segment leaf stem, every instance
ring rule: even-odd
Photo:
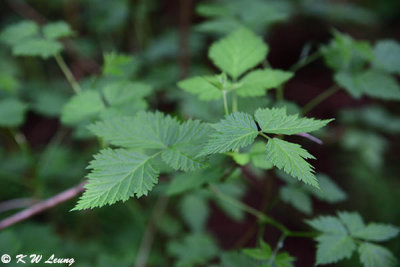
[[[305,66],[318,59],[321,55],[321,54],[318,50],[311,54],[307,57],[300,60],[292,66],[289,70],[293,72],[295,72],[301,68]]]
[[[238,98],[237,94],[233,91],[232,92],[232,110],[233,112],[237,112],[238,110]]]
[[[15,142],[24,155],[30,157],[31,155],[31,151],[28,143],[24,135],[20,132],[13,128],[9,128],[9,132],[10,132]]]
[[[226,90],[222,90],[223,97],[224,107],[225,115],[228,115],[229,113],[229,111],[227,99],[227,92]]]
[[[262,132],[260,130],[259,135],[260,135],[267,139],[268,140],[272,139],[271,138]]]
[[[314,108],[322,102],[340,90],[340,87],[335,84],[328,89],[324,91],[305,105],[302,110],[302,115],[306,115],[308,113]]]
[[[75,93],[79,93],[81,90],[81,88],[79,84],[76,80],[66,63],[63,58],[60,54],[56,54],[54,57],[57,63],[64,74],[66,78],[70,84]]]

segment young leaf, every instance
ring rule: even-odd
[[[28,105],[15,98],[10,97],[10,98],[1,99],[0,102],[0,127],[15,127],[21,125],[24,121],[24,119],[25,113],[28,107]]]
[[[237,112],[229,115],[226,115],[224,119],[217,123],[211,126],[216,129],[216,133],[212,134],[206,145],[200,153],[200,155],[204,155],[217,153],[221,153],[234,150],[238,148],[244,147],[252,143],[258,134],[258,130],[254,120],[251,115],[245,113]]]
[[[12,46],[38,35],[39,33],[39,27],[35,22],[31,21],[22,21],[15,24],[9,26],[4,30],[1,32],[0,36],[0,40],[5,43]]]
[[[271,162],[279,169],[283,169],[287,173],[294,177],[298,178],[299,180],[316,187],[319,187],[318,182],[314,174],[313,175],[314,170],[313,166],[308,163],[305,159],[316,159],[304,149],[300,145],[288,142],[277,138],[272,139],[268,140],[267,147],[267,160]]]
[[[391,239],[395,237],[399,234],[399,228],[396,227],[391,225],[385,224],[371,223],[362,229],[360,229],[353,234],[354,236],[365,240],[378,242],[385,241]]]
[[[383,266],[388,267],[392,267],[396,266],[397,260],[389,250],[382,246],[366,242],[364,242],[359,246],[358,251],[360,255],[360,260],[362,264],[366,267],[379,267]]]
[[[61,116],[61,120],[64,124],[69,125],[73,125],[85,120],[94,118],[97,114],[105,108],[105,107],[99,93],[94,90],[85,90],[75,95],[67,102],[63,108]]]
[[[375,45],[374,50],[374,58],[373,63],[374,67],[385,70],[390,73],[396,74],[400,74],[400,44],[394,40],[381,40]]]
[[[125,201],[135,195],[139,198],[149,192],[158,181],[158,171],[154,169],[151,163],[153,156],[149,156],[135,152],[122,149],[115,150],[109,149],[104,149],[98,154],[94,156],[95,160],[91,161],[89,167],[92,171],[88,175],[89,183],[85,185],[86,190],[76,206],[73,210],[79,210],[104,206],[113,204],[118,201]]]
[[[66,22],[62,21],[57,21],[59,22],[55,22],[47,24],[42,28],[43,33],[46,39],[53,40],[60,39],[58,38],[68,37],[74,34],[73,30],[70,27]]]
[[[215,43],[210,47],[209,56],[212,61],[222,71],[230,75],[233,79],[237,79],[241,74],[254,67],[265,59],[268,51],[268,48],[262,39],[249,30],[244,28],[241,28]]]
[[[400,100],[400,87],[397,82],[395,78],[388,74],[377,70],[372,69],[370,70],[364,71],[356,74],[352,74],[344,72],[336,73],[335,78],[336,82],[345,89],[353,96],[357,98],[365,94],[371,97],[387,100]]]
[[[44,59],[46,59],[57,54],[62,51],[63,48],[61,44],[56,41],[37,38],[33,38],[24,41],[15,45],[12,50],[13,54],[17,56],[39,56]]]
[[[104,76],[105,75],[123,77],[127,78],[131,75],[135,73],[139,69],[140,63],[137,59],[132,56],[128,55],[112,52],[104,54],[104,62],[102,71]]]
[[[318,120],[307,118],[299,118],[298,115],[286,115],[286,108],[266,108],[264,109],[259,109],[255,112],[255,116],[256,120],[261,128],[263,132],[275,134],[283,134],[290,135],[299,133],[310,132],[317,130],[323,127],[327,124],[333,120]]]
[[[240,87],[237,88],[236,91],[239,96],[246,97],[263,96],[269,88],[270,89],[275,88],[284,83],[293,77],[293,73],[280,70],[266,69],[264,70],[256,70],[249,73],[240,80]]]
[[[201,76],[197,77],[190,78],[183,80],[178,83],[178,87],[190,93],[197,95],[200,100],[208,101],[222,98],[222,90],[216,85],[219,83],[218,76]]]
[[[328,264],[335,263],[340,260],[351,257],[356,248],[356,244],[350,236],[344,235],[322,235],[316,238],[318,242],[317,247],[316,264]]]

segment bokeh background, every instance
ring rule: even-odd
[[[185,118],[193,117],[211,121],[218,119],[223,111],[217,103],[206,105],[178,89],[175,83],[185,77],[216,71],[207,57],[208,45],[240,25],[246,25],[263,37],[270,47],[268,62],[273,68],[288,69],[297,62],[301,54],[314,51],[331,40],[334,29],[373,43],[381,39],[400,39],[400,0],[327,1],[323,0],[271,1],[242,0],[216,1],[228,11],[211,17],[205,1],[116,0],[112,1],[92,0],[1,0],[0,5],[0,29],[12,23],[27,19],[41,23],[65,20],[77,34],[63,42],[66,48],[63,54],[75,77],[85,86],[101,73],[104,53],[114,51],[125,53],[133,56],[131,77],[150,84],[155,92],[148,98],[150,109],[156,109]],[[7,128],[0,128],[0,200],[23,199],[27,201],[26,205],[51,196],[82,181],[86,173],[85,167],[98,148],[96,140],[86,136],[83,130],[70,128],[61,124],[58,118],[63,106],[72,93],[55,61],[12,56],[7,46],[0,44],[0,97],[10,94],[15,94],[29,104],[24,121],[19,130],[26,138],[29,151],[19,150]],[[323,134],[325,142],[323,146],[309,142],[306,148],[319,159],[313,162],[317,170],[330,176],[347,194],[347,201],[338,204],[329,205],[314,199],[312,214],[331,214],[338,210],[358,210],[366,221],[385,222],[400,225],[400,211],[398,205],[400,198],[400,105],[394,101],[382,101],[366,97],[354,99],[342,89],[311,111],[310,117],[337,119]],[[61,255],[73,255],[77,261],[76,266],[132,266],[155,201],[151,194],[148,198],[134,199],[108,207],[84,212],[69,212],[76,200],[71,200],[15,226],[0,232],[0,251],[57,253]],[[284,183],[278,179],[267,179],[272,175],[260,172],[248,188],[237,192],[248,205],[268,208],[269,214],[292,229],[308,230],[302,219],[312,217],[277,199],[279,189]],[[208,211],[206,229],[214,236],[219,247],[226,250],[255,245],[257,237],[257,224],[254,218],[246,215],[228,216],[217,203],[211,202]],[[285,87],[285,97],[294,107],[303,105],[333,84],[332,73],[321,57],[297,72],[295,77]],[[158,221],[158,230],[149,261],[150,266],[172,266],[173,258],[166,252],[169,241],[179,238],[187,229],[181,218],[180,198],[170,199],[169,212]],[[315,258],[315,242],[309,239],[291,238],[285,242],[285,250],[298,259],[294,266],[312,266]],[[280,233],[267,226],[264,236],[265,241],[275,244]],[[394,255],[400,255],[400,242],[396,240],[387,243]],[[342,261],[339,266],[358,266],[358,260],[354,255],[351,260]],[[0,201],[0,218],[13,214],[16,210],[3,209]],[[168,186],[168,179],[160,179],[160,185]],[[261,101],[267,103],[271,100],[267,97]]]

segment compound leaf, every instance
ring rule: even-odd
[[[210,48],[209,53],[209,57],[218,68],[230,75],[233,79],[237,79],[241,74],[254,67],[264,60],[268,52],[268,48],[261,38],[257,36],[251,31],[245,28],[238,29],[224,38],[214,43]]]
[[[305,159],[316,159],[304,149],[300,145],[288,142],[277,138],[272,139],[268,140],[267,147],[267,160],[271,162],[279,169],[283,169],[287,173],[305,183],[313,186],[318,187],[318,181],[313,173],[314,171],[313,166],[308,163]]]
[[[244,147],[251,144],[254,140],[258,134],[258,130],[256,125],[252,116],[248,114],[240,112],[236,112],[225,116],[221,121],[211,126],[217,131],[212,135],[203,149],[200,153],[200,155],[204,155],[218,153],[222,153],[234,150],[238,148]]]

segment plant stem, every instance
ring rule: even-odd
[[[157,228],[157,223],[161,218],[165,211],[167,207],[168,201],[168,197],[161,196],[157,201],[153,210],[150,221],[147,225],[138,253],[136,259],[134,267],[145,267],[147,264],[148,256],[149,256],[154,239]]]
[[[75,93],[79,93],[81,90],[81,88],[79,84],[76,80],[72,73],[68,67],[64,60],[60,54],[56,54],[54,57],[57,63],[64,74],[66,78],[70,84]]]
[[[322,102],[340,90],[340,88],[335,84],[328,89],[324,91],[320,94],[305,105],[302,110],[302,115],[306,115],[308,113],[314,108]]]
[[[268,140],[272,139],[271,138],[262,132],[260,130],[259,135],[260,135],[267,139]]]
[[[274,219],[261,212],[254,208],[249,206],[244,203],[224,194],[220,191],[214,186],[210,184],[209,188],[215,195],[221,199],[250,214],[256,217],[260,222],[261,223],[265,224],[269,224],[273,226],[281,231],[286,235],[290,235],[290,230],[285,227],[285,226]]]
[[[222,90],[223,96],[224,107],[225,115],[228,115],[229,113],[229,111],[227,99],[227,92],[226,90]]]
[[[30,157],[31,155],[31,153],[30,148],[24,135],[20,132],[13,128],[9,128],[9,130],[15,142],[19,148],[25,156]]]
[[[232,110],[233,112],[237,112],[238,110],[238,98],[236,93],[234,92],[232,92]]]
[[[66,190],[46,200],[37,203],[15,214],[0,221],[0,230],[2,230],[17,223],[25,220],[37,214],[46,210],[54,207],[64,202],[73,198],[84,191],[84,186],[86,181],[76,186]]]
[[[279,103],[279,101],[283,101],[284,97],[284,89],[283,84],[279,86],[276,90],[276,99]]]
[[[296,63],[289,69],[291,72],[295,72],[301,68],[305,66],[318,59],[321,55],[319,51],[316,51],[307,57],[301,60]]]
[[[272,265],[279,251],[283,246],[285,240],[287,236],[286,234],[282,234],[278,241],[274,250],[272,254],[272,256],[270,260],[270,265],[272,266],[274,265]]]

